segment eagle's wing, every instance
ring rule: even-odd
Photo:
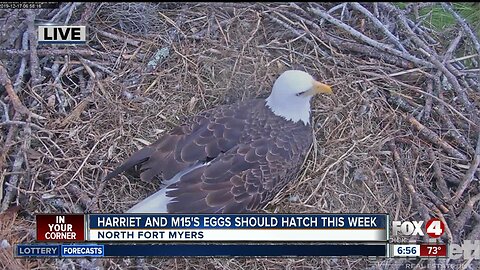
[[[151,181],[156,175],[162,175],[164,179],[169,179],[181,171],[199,162],[205,162],[216,157],[221,153],[227,151],[238,144],[248,116],[248,106],[256,106],[257,102],[252,102],[248,103],[239,103],[226,106],[220,106],[200,114],[193,117],[184,124],[175,128],[170,132],[159,138],[156,142],[137,151],[130,156],[126,161],[111,172],[104,179],[109,180],[122,172],[131,168],[141,163],[140,171],[142,180]]]
[[[207,163],[193,167],[179,174],[166,182],[166,186],[132,208],[129,212],[207,213],[230,213],[251,212],[262,208],[291,180],[295,177],[307,152],[312,140],[311,130],[300,123],[284,122],[283,126],[272,128],[268,122],[249,143],[241,143]],[[256,133],[251,130],[246,131],[251,134]],[[277,123],[279,121],[269,121]]]
[[[312,141],[311,127],[302,123],[289,121],[275,115],[265,105],[265,101],[249,101],[216,108],[196,116],[186,124],[178,127],[162,137],[155,143],[136,152],[123,164],[106,176],[107,180],[140,163],[142,180],[151,180],[157,175],[162,175],[166,186],[132,208],[129,212],[165,212],[176,213],[187,212],[194,213],[199,212],[210,213],[221,212],[225,213],[248,212],[262,208],[280,191],[299,169]]]
[[[292,153],[290,145],[279,145],[274,141],[270,141],[262,138],[247,144],[242,144],[219,156],[208,165],[199,167],[180,177],[179,181],[166,187],[166,196],[169,200],[160,200],[156,203],[164,201],[168,202],[167,207],[169,213],[229,213],[250,212],[262,208],[286,184],[292,171],[300,167],[296,160],[292,160]]]

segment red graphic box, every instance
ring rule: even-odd
[[[82,214],[36,214],[37,234],[37,241],[50,242],[76,242],[85,240],[85,216]]]

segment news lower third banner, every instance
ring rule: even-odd
[[[91,241],[92,242],[146,242],[150,241],[157,242],[386,242],[388,238],[388,216],[384,214],[223,214],[112,214],[62,215],[37,215],[37,241],[58,243]]]
[[[36,218],[37,228],[37,242],[16,244],[15,252],[17,257],[101,257],[136,256],[345,256],[388,256],[389,251],[387,247],[389,226],[388,215],[382,214],[84,214],[38,214]]]
[[[327,215],[321,214],[234,214],[194,214],[186,215],[174,214],[144,215],[90,214],[87,219],[88,228],[85,241],[138,241],[197,242],[247,241],[262,242],[287,242],[291,241],[302,242],[320,241],[331,242],[342,241],[353,242],[387,241],[387,219],[385,215],[377,214],[331,214]]]
[[[161,256],[171,257],[182,256],[280,256],[285,257],[290,256],[369,256],[384,257],[388,256],[388,248],[387,244],[359,244],[343,245],[321,244],[302,244],[304,245],[293,244],[207,244],[123,244],[110,243],[110,244],[21,244],[16,246],[16,257],[121,257],[138,256],[142,257]]]

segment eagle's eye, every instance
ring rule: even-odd
[[[304,91],[302,92],[296,93],[296,96],[298,96],[302,95],[306,92],[308,91]]]

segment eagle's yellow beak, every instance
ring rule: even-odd
[[[332,94],[333,92],[330,86],[319,82],[318,81],[314,81],[313,83],[313,87],[308,91],[304,93],[307,95],[311,95],[311,96],[322,93],[327,94]]]

